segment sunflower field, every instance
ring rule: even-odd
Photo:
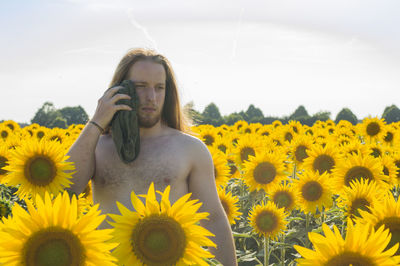
[[[214,163],[215,182],[221,202],[231,226],[235,242],[238,265],[400,265],[400,204],[398,200],[400,189],[400,122],[388,124],[382,119],[368,117],[356,126],[344,120],[336,124],[332,121],[318,121],[311,127],[292,121],[287,124],[276,121],[269,125],[255,124],[239,121],[232,126],[224,125],[217,127],[206,125],[192,126],[190,134],[202,140],[209,149]],[[211,240],[212,233],[199,225],[199,221],[207,218],[208,213],[198,212],[201,203],[187,195],[173,203],[169,201],[170,188],[157,192],[152,184],[146,195],[131,194],[132,208],[116,203],[121,215],[100,213],[99,204],[93,204],[91,181],[82,194],[76,195],[68,191],[75,168],[66,155],[85,125],[73,125],[66,129],[55,128],[51,129],[34,124],[21,128],[15,121],[9,120],[0,124],[0,265],[219,265],[207,247],[216,247]],[[111,229],[97,229],[106,218],[110,218]],[[161,200],[157,200],[156,193],[161,194]]]

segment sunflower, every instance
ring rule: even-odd
[[[314,247],[314,251],[297,245],[293,245],[303,258],[297,260],[299,266],[312,266],[316,265],[335,266],[361,265],[364,266],[391,266],[398,265],[400,258],[397,256],[393,256],[397,249],[398,245],[386,251],[383,251],[386,247],[391,237],[390,232],[382,227],[376,230],[367,225],[360,224],[354,225],[350,219],[348,219],[345,239],[342,238],[341,234],[336,225],[333,225],[333,233],[328,225],[324,223],[322,227],[325,236],[312,232],[308,234],[310,240]]]
[[[8,137],[14,134],[12,130],[8,127],[4,125],[3,125],[1,126],[0,127],[0,140],[5,140],[3,141],[7,140]]]
[[[399,184],[400,182],[400,152],[396,152],[396,153],[393,154],[393,158],[395,166],[397,167],[396,176],[396,183]],[[400,151],[400,149],[398,150]]]
[[[284,208],[287,213],[288,211],[288,213],[297,206],[297,199],[295,193],[291,184],[290,183],[286,183],[282,184],[282,183],[278,185],[273,187],[268,191],[269,197],[274,203],[278,208]]]
[[[327,173],[319,174],[312,171],[305,171],[300,175],[298,180],[295,179],[293,182],[293,186],[298,202],[300,209],[307,213],[311,212],[311,213],[315,214],[317,209],[321,212],[323,207],[327,209],[331,207],[333,203],[332,198],[333,193],[332,191],[331,182]]]
[[[285,155],[281,153],[266,152],[264,153],[260,153],[255,156],[250,156],[250,159],[244,163],[244,180],[250,191],[253,191],[263,189],[266,193],[274,185],[279,184],[285,177],[285,164],[284,166]]]
[[[331,174],[339,159],[340,159],[340,155],[336,149],[331,145],[327,145],[323,147],[317,144],[315,144],[307,151],[308,157],[304,159],[304,162],[302,166],[305,169],[309,169],[315,172],[319,172],[319,174],[325,173]]]
[[[381,159],[381,163],[383,167],[383,173],[390,184],[395,185],[400,185],[400,179],[398,178],[397,177],[397,171],[400,170],[396,165],[395,162],[394,158],[390,155],[383,155]]]
[[[16,193],[22,198],[39,195],[43,197],[46,191],[56,195],[65,188],[67,188],[73,183],[69,180],[75,172],[71,172],[74,168],[73,162],[66,162],[69,156],[64,156],[65,150],[56,142],[47,142],[43,140],[39,141],[33,139],[25,141],[20,147],[11,152],[11,158],[9,161],[9,165],[2,168],[10,173],[2,178],[1,182],[13,186],[21,185]]]
[[[235,123],[233,126],[233,127],[235,131],[239,131],[243,130],[243,128],[248,126],[248,123],[247,122],[243,120],[240,120],[236,122]]]
[[[2,178],[7,175],[8,171],[5,169],[4,169],[9,163],[9,162],[11,155],[9,149],[5,146],[7,145],[0,145],[0,181],[1,183]]]
[[[382,142],[389,145],[393,145],[393,143],[395,143],[398,138],[399,134],[397,130],[396,130],[392,124],[390,124],[386,126],[386,132],[381,139]]]
[[[241,135],[236,145],[235,149],[233,149],[233,151],[235,155],[235,162],[237,166],[242,167],[244,163],[244,162],[249,160],[249,156],[255,156],[257,151],[261,151],[263,144],[261,140],[261,138],[254,134],[255,135],[249,134],[244,134],[246,135]]]
[[[265,136],[269,136],[272,132],[275,129],[270,125],[263,125],[257,132],[258,135]]]
[[[214,142],[217,137],[217,135],[216,131],[214,127],[210,125],[205,126],[201,127],[201,129],[199,133],[202,141],[208,146],[212,146]]]
[[[66,133],[66,130],[61,128],[54,128],[50,130],[49,131],[46,135],[46,139],[50,141],[57,141],[62,144],[65,140],[67,137],[65,133]]]
[[[23,141],[22,140],[18,135],[14,134],[7,138],[8,139],[4,142],[4,146],[8,148],[6,149],[15,149],[21,145]]]
[[[224,209],[228,219],[231,225],[236,224],[235,220],[239,220],[240,218],[241,212],[239,212],[238,202],[239,200],[237,196],[233,196],[230,190],[226,193],[224,188],[218,188],[217,192],[222,205]]]
[[[370,208],[375,206],[377,202],[382,201],[385,193],[385,191],[378,186],[375,181],[369,181],[365,179],[357,180],[351,182],[349,187],[345,187],[343,192],[339,194],[338,202],[338,206],[347,209],[347,216],[351,218],[358,217],[360,216],[359,211],[360,210],[368,211]]]
[[[303,131],[303,125],[298,121],[294,120],[290,120],[288,123],[288,127],[296,134],[301,134]]]
[[[276,120],[272,122],[272,126],[275,128],[277,128],[281,126],[282,126],[282,122],[280,120]]]
[[[11,129],[11,131],[15,131],[13,132],[20,130],[20,127],[18,123],[12,120],[7,120],[0,123],[0,125],[8,126],[7,127]]]
[[[278,208],[273,202],[269,201],[265,204],[263,203],[259,205],[254,206],[249,213],[249,218],[250,224],[253,229],[259,236],[263,236],[267,238],[273,239],[277,239],[278,235],[282,233],[286,229],[287,221],[285,220],[288,215],[283,208]]]
[[[232,154],[228,152],[227,159],[227,164],[229,168],[229,178],[236,178],[236,179],[240,178],[240,170],[239,172],[238,168],[235,163],[235,156]]]
[[[37,138],[39,140],[40,140],[44,137],[49,133],[50,129],[46,128],[47,127],[40,126],[40,127],[34,130],[33,133],[34,135],[33,136]]]
[[[132,206],[135,211],[131,211],[123,205],[117,202],[118,209],[122,215],[108,214],[116,222],[109,222],[114,228],[114,239],[121,244],[112,252],[118,259],[120,264],[129,265],[191,265],[195,264],[204,265],[208,264],[201,259],[214,257],[200,246],[217,246],[207,237],[214,235],[196,223],[203,219],[207,218],[208,213],[196,213],[202,204],[195,200],[189,200],[191,193],[187,194],[179,199],[171,206],[169,199],[170,186],[168,186],[162,194],[161,203],[157,202],[153,183],[151,183],[146,198],[145,206],[132,190],[131,196]]]
[[[347,157],[349,155],[355,154],[363,156],[365,156],[369,155],[370,152],[367,146],[367,145],[361,143],[358,139],[354,139],[354,140],[350,142],[350,144],[343,146],[340,147],[340,153],[345,157]]]
[[[392,236],[388,248],[392,247],[400,242],[400,202],[395,200],[391,193],[386,193],[383,201],[370,208],[370,212],[360,211],[361,216],[362,218],[357,219],[357,223],[365,223],[371,225],[376,229],[384,225],[387,230],[388,228]],[[396,247],[397,252],[396,255],[400,255],[400,251]]]
[[[213,147],[209,147],[209,150],[212,156],[214,168],[214,174],[216,185],[217,187],[221,186],[225,186],[227,181],[228,181],[230,172],[230,169],[227,162],[227,156],[222,152],[218,149]]]
[[[308,156],[308,155],[307,151],[311,149],[312,143],[312,139],[310,136],[306,135],[299,135],[299,136],[295,138],[293,142],[293,146],[291,148],[291,153],[292,157],[296,163],[297,165],[301,165]]]
[[[378,143],[371,143],[366,145],[369,151],[369,155],[374,157],[377,158],[378,158],[386,154],[386,150],[384,146],[382,144]]]
[[[231,146],[231,140],[229,138],[223,137],[218,136],[214,142],[212,146],[218,149],[224,153],[227,154],[227,152]]]
[[[95,206],[85,215],[80,218],[77,217],[77,199],[73,196],[71,201],[67,192],[60,194],[52,201],[48,193],[46,192],[43,200],[41,197],[37,197],[35,202],[36,210],[30,200],[26,201],[28,213],[21,207],[16,202],[12,211],[12,219],[7,219],[2,228],[0,243],[0,264],[9,265],[114,265],[115,258],[111,257],[110,250],[117,245],[110,242],[112,229],[99,230],[95,230],[105,218],[105,215],[100,215],[99,205]]]
[[[335,190],[339,192],[344,186],[350,186],[350,182],[356,180],[360,180],[364,178],[370,181],[375,180],[377,184],[383,188],[387,188],[389,186],[384,181],[388,182],[387,178],[383,174],[382,170],[383,168],[380,160],[371,156],[365,156],[357,155],[353,154],[348,156],[345,160],[341,160],[334,171],[333,179]]]
[[[384,135],[385,137],[385,127],[386,123],[383,119],[373,118],[367,117],[369,118],[365,118],[360,126],[361,131],[360,134],[364,136],[369,142],[376,139],[381,139]]]

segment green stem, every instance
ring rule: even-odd
[[[285,236],[283,233],[281,240],[282,243],[281,248],[281,265],[284,266],[285,264],[284,265],[285,261]]]
[[[308,238],[309,227],[310,223],[310,213],[309,211],[306,215],[306,247],[308,248],[310,243],[311,243]]]
[[[264,235],[264,266],[268,266],[269,264],[269,241],[270,243],[269,237],[265,237]]]

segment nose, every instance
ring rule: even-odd
[[[154,102],[156,97],[155,97],[156,95],[156,91],[154,87],[148,87],[146,91],[146,101],[150,102]]]

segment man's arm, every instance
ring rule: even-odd
[[[210,239],[217,245],[217,249],[211,247],[210,251],[215,255],[217,260],[219,261],[225,266],[237,265],[236,259],[235,246],[230,225],[217,193],[214,174],[214,168],[211,155],[204,143],[196,139],[195,144],[191,150],[191,156],[193,163],[189,178],[189,190],[192,194],[193,198],[199,199],[203,204],[199,211],[208,212],[209,214],[209,220],[201,221],[201,225],[207,229],[216,236]]]
[[[95,170],[95,151],[99,138],[102,129],[107,127],[115,113],[120,110],[132,110],[128,105],[116,104],[117,101],[121,99],[131,99],[129,95],[117,93],[121,86],[117,86],[107,90],[102,97],[98,100],[98,104],[93,118],[91,119],[96,125],[88,123],[83,130],[78,138],[70,148],[67,154],[70,158],[66,161],[74,162],[76,172],[71,180],[73,183],[68,190],[78,194],[82,193],[90,179],[93,175]]]

